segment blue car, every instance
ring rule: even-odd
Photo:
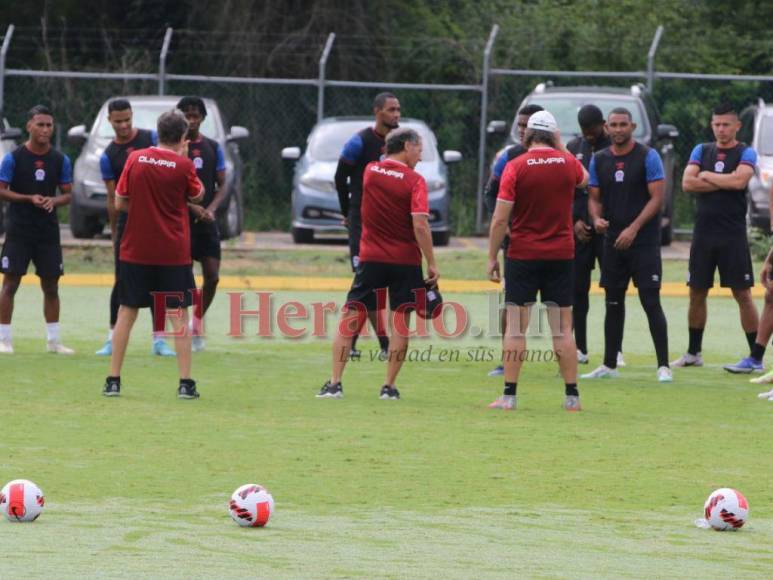
[[[292,235],[295,243],[312,243],[316,233],[345,233],[334,178],[339,157],[345,143],[349,138],[360,130],[373,125],[373,119],[369,117],[335,117],[322,120],[311,130],[304,153],[300,147],[287,147],[282,150],[282,158],[296,161],[293,181],[292,200]],[[400,126],[414,129],[421,135],[423,143],[423,159],[415,168],[427,181],[430,209],[430,224],[435,246],[447,245],[450,237],[449,220],[449,190],[447,164],[460,161],[462,157],[458,151],[444,151],[442,157],[438,153],[436,136],[424,122],[414,119],[401,119]]]

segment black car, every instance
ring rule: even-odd
[[[674,188],[677,176],[676,156],[672,141],[680,134],[675,126],[668,124],[661,124],[658,110],[651,96],[642,85],[634,85],[627,89],[607,87],[556,87],[549,83],[543,83],[538,85],[523,101],[518,109],[528,104],[538,104],[553,114],[557,121],[563,140],[567,141],[581,134],[577,119],[578,109],[587,104],[593,104],[599,107],[606,117],[613,108],[624,107],[631,111],[636,128],[634,138],[638,141],[655,149],[659,154],[663,162],[665,174],[665,187],[664,204],[662,210],[662,245],[669,245],[673,237]],[[502,121],[492,121],[489,125],[489,132],[496,133],[506,129],[506,124]],[[514,120],[505,145],[514,144],[517,140],[517,128]]]
[[[20,129],[11,127],[8,123],[6,119],[0,119],[0,161],[8,153],[13,151],[17,146],[17,140],[22,137],[22,133]],[[0,235],[4,234],[6,230],[5,223],[5,218],[6,204],[0,200]]]

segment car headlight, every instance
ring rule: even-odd
[[[426,180],[428,191],[432,192],[444,189],[446,186],[446,181],[439,179]]]
[[[305,175],[300,179],[300,183],[304,186],[310,189],[325,193],[336,193],[335,184],[331,181],[311,176]]]
[[[773,183],[773,171],[767,170],[762,170],[760,173],[760,181],[764,189],[770,190]]]

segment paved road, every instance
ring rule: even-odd
[[[258,250],[307,249],[322,251],[344,251],[346,244],[345,238],[338,236],[322,237],[317,243],[306,245],[294,245],[290,234],[282,232],[245,232],[240,238],[224,242],[223,251],[233,250],[240,251]],[[448,246],[444,248],[438,248],[439,252],[455,251],[469,249],[477,249],[485,252],[487,248],[487,239],[483,237],[452,237]],[[61,235],[63,246],[68,247],[109,246],[111,241],[106,237],[95,239],[83,240],[73,238],[67,226],[62,226]],[[663,248],[663,258],[687,260],[689,256],[689,241],[675,241],[672,245]]]

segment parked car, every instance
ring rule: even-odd
[[[528,104],[538,104],[553,114],[557,120],[562,137],[566,141],[581,134],[577,118],[578,109],[587,104],[593,104],[599,107],[606,117],[613,108],[624,107],[631,111],[636,128],[633,136],[636,140],[653,148],[659,153],[663,162],[665,174],[665,192],[662,213],[662,245],[670,245],[673,235],[674,185],[681,176],[677,176],[677,162],[673,142],[679,135],[677,128],[669,124],[661,124],[660,117],[654,100],[643,85],[634,85],[627,89],[604,87],[555,87],[548,83],[541,83],[523,101],[518,109]],[[502,132],[507,129],[505,121],[491,121],[488,128],[490,133]],[[509,145],[517,141],[517,128],[514,120],[505,145]]]
[[[22,131],[17,128],[11,127],[5,118],[0,119],[0,161],[8,153],[13,151],[17,146],[17,140],[22,137]],[[5,218],[6,212],[6,204],[0,200],[0,235],[4,234],[6,230]]]
[[[334,180],[338,159],[346,141],[363,128],[372,126],[374,120],[369,117],[335,117],[322,120],[312,130],[307,140],[307,146],[303,155],[300,147],[285,147],[281,153],[283,158],[296,161],[294,173],[292,195],[292,235],[295,243],[313,243],[315,232],[345,232]],[[435,135],[424,122],[414,119],[401,119],[401,126],[415,129],[421,136],[423,143],[422,161],[415,168],[427,181],[430,209],[430,222],[434,245],[447,245],[450,237],[449,220],[449,184],[446,164],[460,161],[462,157],[459,151],[448,150],[439,155]]]
[[[108,220],[106,206],[107,192],[100,173],[99,162],[101,154],[114,137],[114,132],[107,118],[107,101],[101,107],[92,125],[91,130],[87,132],[85,124],[72,127],[68,132],[68,140],[83,147],[74,165],[73,186],[73,196],[69,211],[70,230],[75,238],[91,238],[102,232]],[[218,142],[223,150],[226,167],[226,184],[227,194],[216,215],[221,236],[224,240],[241,234],[243,221],[242,168],[237,141],[249,137],[249,132],[245,127],[233,126],[226,132],[223,117],[215,101],[204,99],[208,114],[200,128],[201,133]],[[158,115],[174,108],[180,97],[168,96],[133,96],[128,98],[132,105],[134,127],[146,129],[155,129]]]
[[[749,194],[748,221],[750,225],[760,228],[767,232],[771,232],[770,194],[773,183],[773,105],[767,105],[761,98],[757,105],[742,111],[741,118],[744,127],[739,135],[739,139],[751,145],[758,154],[758,165],[756,173],[749,182]]]

